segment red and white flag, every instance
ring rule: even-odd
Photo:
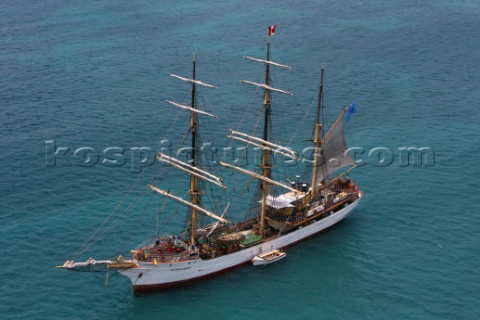
[[[273,35],[274,35],[274,34],[276,30],[276,25],[272,25],[274,26],[269,26],[268,29],[268,35],[269,37]]]

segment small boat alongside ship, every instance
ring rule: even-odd
[[[270,264],[278,261],[286,257],[286,253],[276,249],[258,255],[254,257],[251,261],[254,266],[258,266]]]
[[[282,181],[276,180],[273,175],[275,167],[272,163],[272,154],[298,161],[299,157],[295,151],[272,142],[271,117],[271,95],[275,93],[291,95],[291,93],[271,86],[270,67],[290,69],[285,65],[270,60],[270,39],[276,29],[273,25],[268,30],[267,52],[265,60],[246,56],[243,58],[265,65],[265,83],[241,81],[263,90],[262,137],[231,130],[227,137],[251,147],[260,148],[262,155],[258,170],[253,171],[225,162],[218,162],[223,167],[248,176],[258,183],[258,198],[254,199],[245,219],[237,223],[231,222],[229,204],[223,207],[205,208],[206,184],[223,189],[227,188],[222,178],[201,167],[198,155],[200,126],[199,117],[219,118],[213,114],[197,108],[197,86],[216,88],[197,79],[195,55],[193,61],[193,72],[191,78],[170,74],[175,78],[191,84],[191,104],[187,105],[171,101],[166,101],[171,105],[189,112],[189,129],[191,152],[189,162],[184,162],[164,153],[157,153],[157,159],[175,169],[187,173],[190,177],[188,193],[191,199],[186,200],[154,185],[148,187],[166,201],[173,200],[189,209],[186,227],[178,235],[162,236],[156,234],[150,237],[131,251],[132,259],[125,260],[121,257],[111,260],[76,262],[71,259],[59,267],[67,270],[87,272],[117,270],[120,274],[129,278],[136,294],[162,289],[205,278],[243,264],[263,265],[272,263],[284,258],[286,254],[282,249],[324,231],[340,222],[357,206],[363,195],[356,184],[345,176],[357,165],[348,153],[343,130],[346,122],[354,110],[353,106],[345,107],[327,133],[323,135],[323,126],[321,116],[323,93],[324,71],[322,66],[320,84],[312,138],[313,163],[310,177],[298,175],[292,180]]]

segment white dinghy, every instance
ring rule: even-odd
[[[279,250],[273,250],[260,254],[256,256],[251,260],[254,266],[264,265],[273,263],[286,257],[286,253]]]

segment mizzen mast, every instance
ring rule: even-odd
[[[311,187],[311,193],[310,195],[312,199],[315,195],[316,191],[317,178],[317,174],[319,163],[319,158],[321,155],[321,129],[322,125],[320,120],[321,108],[323,96],[323,88],[324,72],[324,68],[322,64],[321,74],[321,78],[318,99],[316,118],[314,140],[313,139],[314,149],[314,160],[312,180]]]

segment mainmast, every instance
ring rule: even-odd
[[[265,220],[267,208],[267,197],[269,189],[269,181],[271,177],[271,171],[270,156],[272,152],[270,138],[270,120],[271,104],[270,99],[271,91],[279,92],[284,94],[291,95],[291,93],[286,91],[274,88],[270,86],[270,65],[289,69],[291,67],[277,63],[270,60],[270,37],[275,33],[276,25],[273,26],[269,26],[268,30],[267,47],[267,53],[266,60],[254,58],[246,56],[244,58],[258,62],[265,63],[266,67],[265,74],[265,83],[263,84],[242,80],[242,82],[259,87],[264,89],[264,99],[263,103],[264,109],[264,125],[262,147],[262,158],[260,166],[261,174],[264,178],[260,183],[262,196],[261,197],[260,228],[260,233],[263,235],[265,228]],[[246,137],[251,141],[245,141],[252,144],[251,137]],[[255,141],[261,141],[257,137]],[[235,139],[242,140],[241,138],[237,138]]]
[[[264,90],[264,123],[263,140],[268,142],[270,137],[269,136],[270,110],[271,110],[270,95],[270,91],[267,87]],[[266,201],[269,189],[269,185],[266,181],[262,180],[261,182],[261,191],[262,195],[261,200],[260,228],[260,233],[263,237],[265,226],[265,222],[267,201]],[[262,153],[261,169],[263,177],[271,178],[270,152],[270,148],[263,148]],[[265,81],[266,86],[270,86],[270,78],[269,69],[270,65],[266,62]],[[269,27],[269,31],[267,41],[267,55],[266,60],[270,62],[270,39],[271,33]]]
[[[191,154],[191,166],[196,168],[196,151],[197,129],[197,115],[195,111],[191,111],[190,121],[191,139],[191,145],[192,149]],[[190,188],[189,192],[191,196],[191,204],[198,206],[200,203],[200,199],[198,187],[198,180],[196,175],[191,175],[190,182]],[[193,206],[191,209],[191,244],[194,245],[196,244],[197,236],[197,211]],[[195,84],[196,76],[196,57],[195,52],[193,58],[192,86],[191,101],[191,105],[192,109],[196,109],[196,82]]]
[[[315,197],[317,178],[317,174],[319,162],[319,158],[321,150],[321,127],[322,127],[320,119],[322,101],[323,97],[323,88],[324,72],[324,68],[322,64],[321,74],[321,78],[319,91],[316,117],[315,128],[315,133],[313,142],[314,144],[314,160],[313,173],[311,187],[311,198]]]

